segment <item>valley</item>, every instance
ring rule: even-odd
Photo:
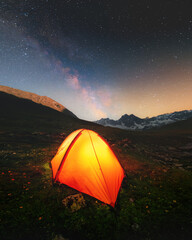
[[[147,131],[129,131],[116,128],[105,127],[94,123],[78,119],[30,101],[14,97],[10,95],[1,94],[3,106],[1,106],[0,125],[0,180],[1,184],[0,197],[1,201],[0,220],[1,239],[15,239],[16,235],[18,240],[29,239],[48,239],[52,240],[77,239],[143,239],[147,240],[176,239],[191,239],[192,211],[192,156],[192,135],[191,120],[160,129]],[[52,172],[49,166],[50,161],[56,153],[58,148],[67,135],[79,128],[91,129],[99,133],[109,144],[118,158],[125,172],[126,176],[123,181],[114,215],[114,211],[108,206],[85,194],[80,198],[79,202],[75,202],[71,205],[64,204],[68,198],[72,198],[74,194],[80,194],[72,188],[52,184]]]

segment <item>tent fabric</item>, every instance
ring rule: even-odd
[[[96,133],[94,131],[85,129],[79,129],[70,134],[63,142],[59,148],[57,153],[51,162],[53,173],[53,179],[57,182],[65,184],[81,192],[85,193],[94,197],[105,203],[106,203],[114,207],[116,200],[122,181],[124,177],[124,172],[119,162],[107,143]]]

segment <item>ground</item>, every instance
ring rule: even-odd
[[[126,173],[119,195],[118,203],[115,212],[108,206],[84,194],[85,205],[74,211],[70,207],[63,205],[63,200],[70,195],[77,194],[76,191],[66,186],[53,185],[51,178],[52,174],[49,163],[68,132],[53,133],[41,132],[24,132],[19,133],[1,132],[1,156],[0,160],[1,168],[1,174],[0,178],[1,184],[1,213],[0,217],[1,225],[1,239],[42,239],[55,239],[59,237],[66,239],[127,239],[128,235],[130,239],[190,239],[192,222],[192,175],[187,165],[185,170],[182,164],[182,168],[163,163],[151,154],[157,151],[154,140],[154,134],[150,133],[152,141],[149,145],[150,136],[140,133],[138,138],[134,133],[116,131],[109,135],[110,129],[104,130],[100,129],[118,157]],[[159,144],[158,151],[165,148],[167,149],[162,154],[163,157],[171,146],[164,146]],[[146,146],[140,143],[142,136],[145,141]],[[158,140],[157,135],[155,139]],[[150,153],[149,149],[151,145]]]
[[[192,229],[192,156],[192,129],[184,131],[171,129],[157,130],[145,132],[132,132],[118,129],[99,126],[95,124],[67,117],[59,113],[46,111],[42,114],[41,108],[36,115],[36,110],[15,115],[14,111],[1,113],[0,120],[0,228],[1,239],[15,239],[19,240],[30,239],[60,240],[67,239],[86,239],[91,240],[100,239],[161,240],[175,239],[184,240],[191,239]],[[56,153],[59,146],[68,134],[78,128],[87,128],[97,131],[102,137],[106,139],[118,158],[126,174],[118,196],[117,205],[114,209],[85,194],[81,195],[76,191],[64,185],[60,186],[52,183],[52,172],[49,166],[50,161]]]

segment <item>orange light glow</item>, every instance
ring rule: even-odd
[[[106,142],[96,133],[90,130],[81,129],[74,132],[67,137],[59,148],[58,152],[51,162],[53,171],[53,178],[57,181],[61,183],[65,184],[81,192],[85,193],[94,197],[114,207],[119,190],[124,176],[124,172],[121,166],[116,157]]]

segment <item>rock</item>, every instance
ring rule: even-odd
[[[60,133],[60,136],[65,137],[66,137],[66,133],[62,132],[64,133]]]
[[[132,203],[135,201],[133,200],[135,199],[131,198],[128,200]]]
[[[181,170],[186,170],[182,167],[177,167]]]
[[[133,225],[131,226],[134,231],[137,231],[139,229],[139,225],[137,223],[133,223],[135,224],[131,224]]]
[[[75,212],[79,210],[81,208],[85,206],[86,206],[84,198],[82,194],[81,193],[79,194],[71,195],[62,200],[63,205],[66,207],[72,211],[70,212]]]
[[[186,151],[181,154],[181,155],[185,157],[191,157],[192,155],[192,153],[188,152],[186,152]]]
[[[177,148],[169,146],[168,149],[168,150],[173,151],[177,150],[175,149]]]
[[[182,167],[184,165],[182,164],[175,164],[175,167]]]
[[[182,150],[192,150],[192,143],[188,143],[188,144],[179,148]]]
[[[56,235],[53,239],[54,240],[70,240],[68,238],[64,238],[63,236],[59,234],[60,235]]]
[[[128,144],[124,144],[123,147],[128,147]]]

